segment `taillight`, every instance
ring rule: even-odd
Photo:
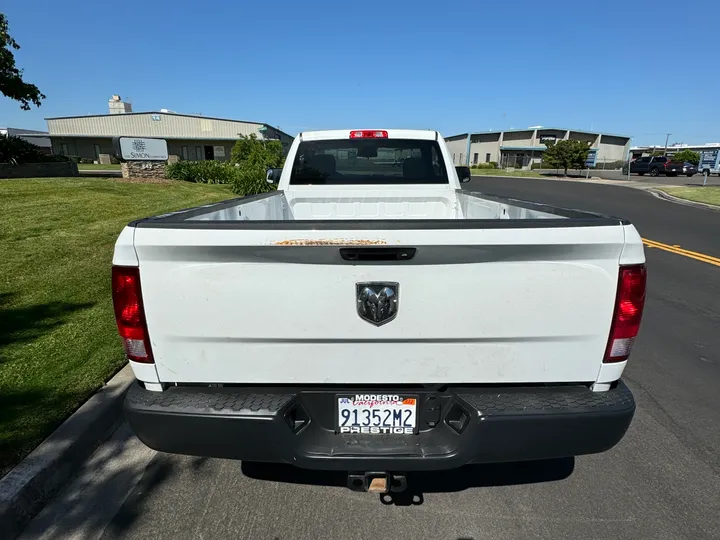
[[[642,265],[624,266],[620,267],[618,288],[609,339],[604,359],[605,363],[625,361],[629,357],[635,338],[638,334],[645,302],[646,286],[646,266]]]
[[[129,359],[137,362],[154,363],[147,328],[141,292],[139,269],[136,267],[112,266],[112,295],[116,320],[119,333],[122,339],[126,354]]]
[[[379,130],[358,130],[350,132],[350,139],[367,138],[388,138],[388,132]]]

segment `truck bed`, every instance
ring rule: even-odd
[[[460,373],[465,383],[579,382],[617,380],[619,363],[599,373],[613,312],[619,265],[642,258],[642,243],[634,228],[620,219],[456,190],[404,190],[403,195],[381,190],[372,195],[365,189],[363,197],[346,191],[333,198],[323,192],[275,193],[225,202],[130,223],[118,241],[113,264],[139,266],[157,373],[161,382],[257,383],[438,383],[457,382]],[[357,317],[354,293],[357,282],[400,282],[402,305],[398,319],[378,329]]]
[[[315,228],[320,222],[332,228],[333,222],[344,221],[342,228],[405,228],[415,221],[412,227],[436,228],[439,224],[435,220],[445,221],[445,228],[490,227],[511,227],[514,220],[522,220],[516,226],[529,226],[532,220],[540,227],[596,226],[626,224],[621,220],[603,215],[556,207],[463,190],[427,189],[418,188],[409,194],[407,189],[390,190],[386,189],[325,189],[316,187],[288,192],[277,191],[265,194],[237,199],[137,221],[132,224],[139,227],[208,228]]]

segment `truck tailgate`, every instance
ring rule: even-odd
[[[368,383],[498,383],[594,381],[597,377],[607,343],[617,285],[619,260],[624,244],[624,227],[610,226],[394,230],[235,230],[136,228],[134,237],[150,339],[160,382],[319,384]],[[357,284],[364,282],[398,283],[398,312],[392,321],[377,327],[358,315]],[[418,248],[413,258],[401,261],[346,261],[340,256],[339,247],[364,244]]]

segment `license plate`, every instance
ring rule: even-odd
[[[390,434],[411,435],[416,432],[417,420],[417,396],[390,394],[355,394],[337,396],[337,421],[336,432],[342,434],[370,434],[375,435]]]

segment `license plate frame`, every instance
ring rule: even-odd
[[[334,395],[334,425],[335,433],[345,435],[351,434],[358,435],[402,435],[406,436],[417,435],[419,431],[419,399],[418,394],[406,393],[379,392],[375,393],[367,392],[353,394],[349,393],[339,393]],[[401,411],[401,420],[405,419],[404,411],[411,410],[410,418],[413,426],[392,427],[381,425],[372,425],[374,417],[371,410],[379,410],[382,420],[386,410],[391,410],[390,418],[393,418],[393,411],[397,410]],[[354,424],[342,426],[341,409],[356,410],[370,410],[370,425],[366,426]],[[374,399],[362,400],[355,400],[358,396],[369,397],[387,397],[399,399],[379,400]],[[358,412],[358,416],[364,416],[360,420],[365,420],[365,413]],[[349,399],[352,403],[341,403],[342,399]],[[394,404],[384,402],[394,401]],[[374,401],[372,405],[366,404]]]

